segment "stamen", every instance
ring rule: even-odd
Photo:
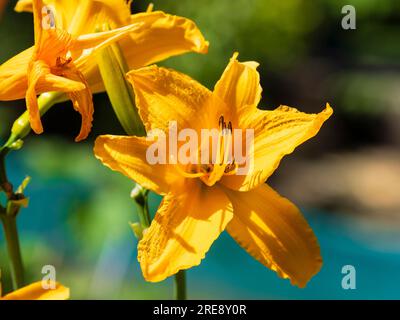
[[[231,163],[226,166],[224,171],[225,175],[234,175],[236,173],[238,166],[235,162],[235,160],[233,160],[232,163]]]
[[[212,171],[213,167],[213,165],[211,164],[205,164],[201,166],[201,170],[206,173],[210,173]]]
[[[219,119],[219,123],[218,121],[219,125],[219,128],[222,129],[224,122],[224,117],[221,115]]]
[[[56,66],[60,68],[64,67],[70,63],[71,61],[72,63],[72,57],[68,57],[67,59],[64,58],[59,56],[59,57],[56,58]]]
[[[208,164],[203,164],[198,166],[198,170],[203,174],[200,178],[206,185],[211,186],[221,179],[225,175],[232,175],[236,174],[238,167],[231,155],[232,149],[232,138],[233,126],[231,121],[227,122],[222,114],[218,120],[219,131],[217,148],[217,152],[215,156],[215,162]]]
[[[176,167],[179,173],[183,176],[187,178],[197,178],[201,177],[205,175],[205,173],[203,172],[190,173],[183,170],[179,165],[174,166]]]

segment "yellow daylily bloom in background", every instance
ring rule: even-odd
[[[0,297],[0,300],[65,300],[69,299],[70,295],[70,290],[58,283],[56,283],[56,289],[44,289],[41,281],[40,281],[17,290],[8,294],[3,297]]]
[[[107,23],[114,28],[120,27],[129,24],[130,10],[130,1],[122,0],[43,0],[43,3],[51,9],[54,16],[57,27],[64,30],[73,35],[93,33],[98,26]],[[14,9],[18,12],[33,12],[33,0],[18,0]]]
[[[118,40],[130,68],[136,68],[180,54],[190,51],[206,53],[208,49],[208,43],[191,20],[158,12],[150,12],[130,15],[130,4],[123,0],[55,0],[51,1],[21,0],[16,5],[16,11],[33,11],[35,23],[35,45],[12,58],[0,66],[0,100],[12,100],[26,98],[32,128],[37,134],[43,131],[37,106],[36,95],[48,91],[59,91],[66,92],[73,103],[75,109],[82,114],[82,127],[76,141],[85,139],[90,131],[93,114],[92,93],[104,91],[104,86],[95,60],[92,55],[97,50]],[[56,29],[42,30],[42,13],[43,3],[52,8]],[[94,33],[96,28],[105,24],[113,29],[107,32]]]
[[[185,18],[156,11],[149,10],[143,13],[131,14],[130,9],[132,1],[120,0],[45,0],[44,3],[54,9],[56,24],[60,28],[66,30],[73,35],[78,34],[92,33],[99,26],[108,24],[112,29],[130,24],[141,23],[142,27],[137,31],[124,38],[118,42],[126,59],[129,69],[135,69],[164,60],[170,57],[189,52],[207,53],[209,45],[193,21]],[[104,91],[104,86],[96,63],[93,61],[82,66],[85,77],[94,93]],[[32,0],[19,0],[14,10],[19,12],[32,10]]]
[[[319,114],[306,114],[285,105],[271,111],[261,111],[257,106],[261,98],[261,87],[256,62],[239,63],[235,54],[212,92],[187,76],[172,70],[152,66],[129,72],[128,77],[134,88],[139,112],[148,132],[152,129],[160,129],[168,133],[168,121],[177,121],[178,128],[217,128],[234,128],[254,130],[254,147],[248,157],[253,159],[253,165],[247,175],[233,175],[230,164],[225,163],[208,166],[193,166],[189,167],[171,163],[150,165],[146,159],[146,153],[152,142],[143,137],[106,135],[98,137],[95,144],[94,152],[104,165],[129,177],[144,187],[164,196],[163,200],[153,221],[138,244],[138,257],[144,277],[149,281],[160,281],[182,270],[199,264],[214,241],[226,227],[229,233],[249,254],[284,278],[289,278],[292,284],[302,287],[320,270],[322,263],[318,241],[297,207],[287,199],[282,197],[264,183],[277,167],[283,156],[292,152],[300,144],[316,135],[322,125],[333,113],[329,105]]]
[[[49,25],[45,28],[43,17],[43,4],[41,0],[33,0],[35,45],[4,63],[0,68],[0,100],[13,100],[25,97],[32,129],[37,133],[43,132],[37,100],[37,95],[44,92],[53,91],[65,92],[73,103],[74,108],[82,115],[82,123],[81,130],[76,139],[78,141],[86,138],[90,130],[93,117],[93,105],[91,92],[86,79],[79,67],[86,64],[93,52],[118,40],[122,37],[140,27],[137,23],[110,31],[81,35],[77,37],[72,36],[64,30],[53,28]]]

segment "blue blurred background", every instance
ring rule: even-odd
[[[304,290],[294,287],[254,260],[225,233],[217,240],[201,265],[188,271],[189,298],[208,299],[400,299],[400,267],[400,41],[400,2],[396,0],[284,0],[179,0],[155,0],[155,8],[191,18],[195,21],[211,44],[209,54],[204,56],[193,54],[172,58],[162,64],[184,72],[212,88],[234,51],[240,51],[240,60],[255,60],[259,62],[264,93],[261,107],[269,109],[284,103],[307,112],[319,112],[328,100],[334,108],[335,114],[324,126],[318,136],[285,159],[269,182],[277,190],[301,207],[320,242],[324,263],[322,270]],[[29,207],[21,212],[18,220],[28,281],[41,280],[41,266],[48,264],[56,266],[58,280],[69,286],[75,299],[167,299],[173,297],[172,280],[154,285],[143,280],[136,258],[136,241],[128,223],[137,220],[135,207],[128,195],[134,184],[124,177],[105,168],[92,155],[93,140],[99,133],[123,134],[104,93],[95,96],[95,120],[90,139],[78,145],[72,141],[80,126],[80,119],[68,103],[57,105],[44,116],[45,135],[29,137],[20,151],[12,153],[7,162],[11,180],[17,185],[27,174],[33,178],[26,192],[30,199]],[[10,1],[0,21],[0,63],[33,43],[32,14],[12,12],[15,1]],[[12,123],[25,109],[24,100],[10,103],[0,102],[0,139],[6,139]],[[351,3],[357,11],[357,30],[341,29],[342,7]],[[345,264],[356,267],[356,290],[342,290],[342,268]],[[0,264],[5,292],[10,289],[9,271],[3,236],[0,232]],[[133,4],[133,12],[144,11],[150,1],[136,0]],[[151,209],[154,214],[160,200],[157,195],[151,194]]]

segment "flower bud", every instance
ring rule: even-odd
[[[125,74],[129,71],[125,59],[121,50],[117,43],[116,43],[98,51],[96,58],[104,85],[114,111],[121,125],[128,135],[132,135],[141,136],[145,135],[145,130],[141,119],[136,108],[133,90],[125,78]]]
[[[136,222],[137,223],[130,223],[130,225],[135,236],[139,241],[142,239],[143,235],[143,229],[140,223]]]

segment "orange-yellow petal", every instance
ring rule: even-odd
[[[138,246],[138,257],[144,277],[147,281],[156,282],[161,281],[181,270],[199,265],[212,244],[224,229],[232,217],[232,207],[229,200],[219,187],[208,188],[197,180],[187,180],[187,184],[180,193],[174,194],[170,193],[165,196],[151,225],[145,232],[143,237]]]
[[[107,23],[113,28],[129,24],[130,16],[130,7],[131,1],[111,0],[81,1],[83,0],[48,0],[48,2],[53,2],[57,8],[61,15],[65,15],[64,22],[65,28],[72,34],[80,34],[93,33],[98,26]],[[66,10],[70,13],[67,15],[63,12]]]
[[[104,23],[108,23],[113,26],[121,26],[129,23],[130,19],[130,1],[114,0],[98,0],[94,1],[70,0],[43,0],[44,4],[52,7],[57,28],[63,29],[74,35],[79,34],[91,33],[95,31],[95,27]],[[20,12],[32,12],[32,0],[19,0],[15,7],[15,11]]]
[[[79,112],[82,118],[82,122],[80,132],[75,139],[77,142],[87,138],[87,137],[90,132],[92,125],[94,109],[92,95],[86,80],[82,74],[74,65],[75,64],[70,63],[67,68],[63,71],[65,79],[76,82],[82,84],[83,88],[84,89],[67,92],[68,96],[72,102],[74,109]]]
[[[25,97],[27,88],[27,71],[28,65],[32,57],[34,51],[34,47],[29,47],[31,48],[25,50],[3,63],[0,67],[0,100],[4,101],[21,99]]]
[[[47,73],[49,74],[44,75],[43,79],[37,83],[36,90],[38,93],[42,93],[52,91],[72,92],[77,91],[85,90],[86,88],[85,83],[80,81],[80,77],[75,80],[70,79],[65,76],[58,76],[53,74]],[[64,70],[64,74],[69,74],[68,70]]]
[[[266,184],[262,184],[255,189],[248,192],[225,190],[233,205],[234,217],[228,225],[227,230],[232,237],[251,255],[267,267],[277,272],[280,277],[291,279],[291,283],[303,288],[307,283],[320,269],[322,265],[322,259],[320,255],[320,249],[316,237],[297,207],[292,203],[278,194]]]
[[[56,282],[56,289],[44,289],[41,281],[29,285],[13,292],[4,296],[0,300],[64,300],[69,299],[70,295],[69,289]]]
[[[207,53],[209,44],[204,38],[202,34],[193,21],[182,17],[166,14],[161,11],[155,11],[135,14],[131,16],[131,23],[144,23],[140,31],[132,34],[131,38],[127,38],[120,42],[122,49],[126,54],[127,61],[130,69],[135,69],[166,59],[170,57],[189,52]]]
[[[43,31],[42,24],[42,15],[43,1],[41,0],[32,0],[32,7],[34,23],[34,37],[35,45],[39,44],[41,42],[42,32]]]
[[[42,133],[43,131],[37,99],[36,85],[41,78],[50,73],[50,69],[42,60],[37,60],[30,63],[28,70],[28,88],[26,92],[26,103],[29,114],[29,118],[31,126],[34,132],[38,134]]]
[[[90,53],[100,49],[121,39],[131,33],[137,32],[139,30],[144,26],[140,23],[135,23],[119,28],[107,31],[86,34],[78,37],[71,47],[71,50],[76,50],[91,49]]]
[[[61,60],[66,57],[68,51],[72,48],[76,41],[70,34],[63,30],[59,29],[49,29],[47,30],[43,30],[42,34],[40,38],[40,42],[35,43],[35,53],[32,58],[37,60],[40,59],[52,66],[56,66],[57,59]]]
[[[177,121],[178,129],[189,128],[194,128],[200,124],[206,122],[209,116],[208,106],[213,103],[213,97],[211,92],[206,88],[186,75],[173,70],[158,67],[154,65],[147,67],[130,71],[127,75],[128,81],[132,84],[136,97],[136,102],[142,119],[147,131],[154,129],[160,129],[168,132],[168,125],[170,121]],[[219,118],[213,119],[217,123]]]
[[[33,8],[32,7],[32,0],[18,0],[14,8],[15,11],[18,12],[32,12]]]
[[[183,178],[173,165],[165,164],[150,164],[146,156],[146,153],[150,145],[154,142],[143,137],[102,135],[96,139],[94,150],[95,156],[105,165],[111,169],[121,173],[140,184],[142,186],[159,194],[166,194],[175,186],[179,186],[182,182]]]
[[[241,125],[237,123],[240,118],[244,109],[246,109],[255,112],[258,104],[260,102],[262,89],[260,85],[260,77],[257,71],[258,63],[254,62],[247,62],[241,63],[236,60],[238,55],[236,52],[231,59],[223,74],[217,83],[214,89],[214,93],[218,95],[227,105],[232,111],[234,115],[234,119],[230,119],[240,126]]]
[[[252,189],[265,182],[266,180],[275,170],[284,156],[293,152],[296,147],[316,135],[325,121],[332,115],[333,111],[331,107],[327,104],[325,109],[321,112],[317,114],[308,114],[286,106],[282,106],[272,111],[255,110],[251,107],[248,107],[249,111],[243,111],[240,119],[241,127],[254,130],[254,141],[253,146],[247,156],[247,163],[249,163],[249,171],[247,175],[236,175],[224,176],[221,181],[226,186],[234,190],[247,191]]]
[[[78,70],[74,69],[73,63],[68,68],[63,71],[64,77],[57,76],[51,73],[50,67],[42,60],[34,60],[29,64],[28,73],[28,87],[26,93],[26,103],[29,114],[30,123],[34,132],[39,134],[43,132],[43,128],[40,118],[40,113],[37,98],[38,94],[49,91],[60,91],[67,92],[73,103],[74,108],[82,115],[82,127],[80,135],[76,138],[79,140],[85,139],[90,131],[93,115],[93,108],[92,97],[90,91],[83,81],[85,80]]]

